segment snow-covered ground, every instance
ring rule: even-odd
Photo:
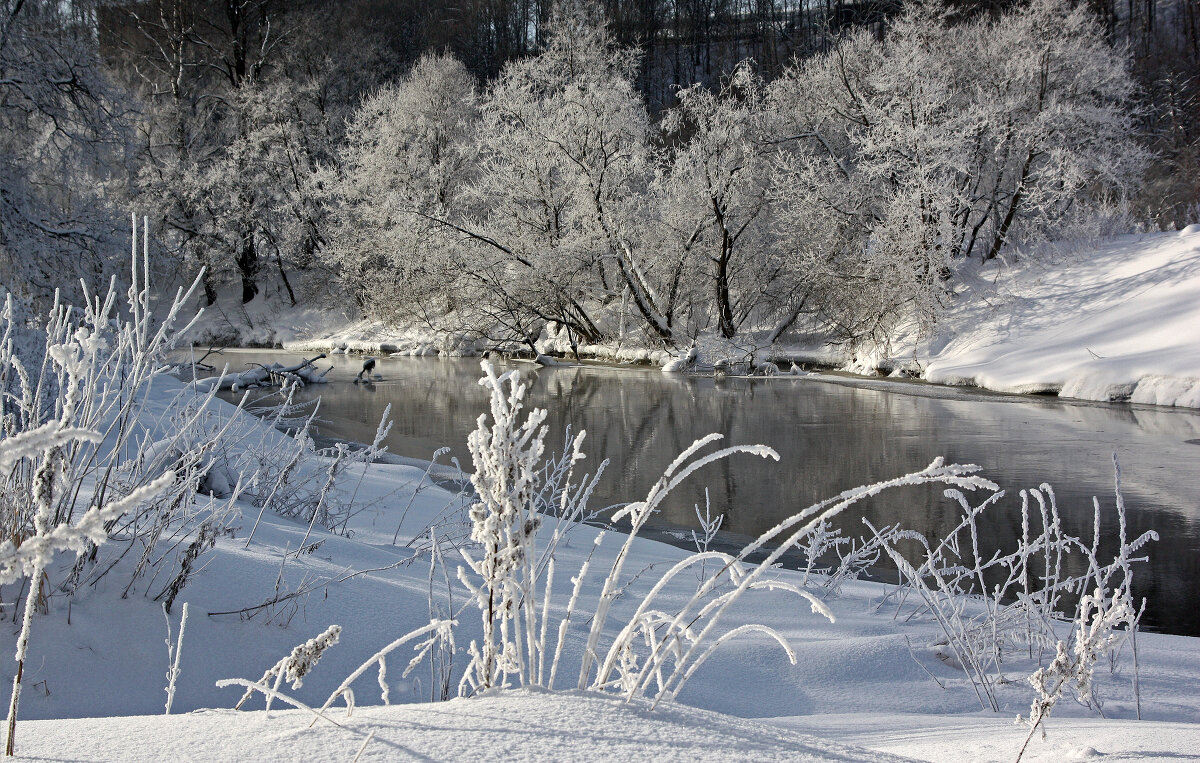
[[[834,346],[782,344],[773,349],[779,355],[838,366],[870,375],[879,367],[904,367],[935,383],[976,386],[1008,393],[1053,393],[1085,400],[1123,400],[1165,406],[1200,407],[1200,229],[1193,225],[1183,231],[1123,236],[1089,243],[1059,244],[1010,263],[1001,259],[961,275],[959,290],[936,335],[919,341],[899,336],[888,350],[849,355]],[[352,320],[341,312],[310,307],[282,309],[277,298],[263,297],[244,307],[232,296],[207,313],[198,330],[198,337],[240,336],[242,342],[277,343],[296,351],[347,351],[419,354],[462,351],[463,343],[453,338],[435,338],[419,327],[397,328],[378,321]],[[628,345],[621,347],[584,347],[584,351],[610,360],[666,365],[673,357],[665,351]],[[565,338],[546,338],[546,349],[566,350]],[[760,349],[759,358],[773,351]]]
[[[1049,251],[1049,263],[1031,258],[1010,271],[1002,262],[986,268],[971,279],[946,318],[942,334],[916,353],[928,380],[946,384],[970,384],[1004,392],[1056,392],[1065,397],[1093,400],[1124,400],[1158,405],[1200,407],[1200,226],[1190,226],[1182,232],[1119,237],[1073,251]]]
[[[246,541],[259,511],[242,503],[240,529],[201,558],[203,568],[179,596],[170,622],[177,634],[181,602],[190,604],[174,710],[182,716],[149,717],[163,713],[167,669],[166,624],[160,605],[139,594],[122,599],[120,574],[109,574],[70,602],[53,596],[50,612],[34,621],[17,737],[17,754],[37,759],[120,760],[196,759],[293,760],[377,759],[696,759],[885,760],[888,753],[930,760],[1013,760],[1027,732],[1012,720],[1029,709],[1028,667],[1016,666],[998,691],[999,712],[983,711],[964,673],[940,645],[937,625],[884,602],[885,585],[851,581],[828,603],[837,620],[832,624],[786,590],[753,590],[737,604],[727,624],[763,623],[780,633],[797,653],[795,666],[769,636],[752,632],[723,645],[696,673],[673,706],[626,705],[612,697],[527,690],[426,705],[435,677],[427,662],[406,678],[400,675],[412,652],[397,652],[385,678],[395,707],[381,708],[376,670],[370,670],[354,684],[358,709],[347,719],[340,703],[310,730],[311,716],[302,711],[230,712],[242,689],[216,687],[221,678],[255,679],[296,645],[339,623],[343,634],[299,687],[283,691],[311,706],[320,706],[346,676],[388,642],[430,621],[431,605],[457,613],[459,649],[480,635],[479,615],[453,577],[431,572],[429,553],[418,553],[426,528],[456,502],[452,494],[430,486],[413,496],[422,470],[404,465],[379,464],[346,472],[336,490],[357,507],[344,536],[315,529],[303,554],[307,524],[265,513],[250,542]],[[1138,643],[1142,722],[1136,716],[1130,648],[1125,649],[1115,671],[1098,670],[1097,686],[1107,720],[1064,697],[1047,723],[1048,739],[1032,741],[1026,760],[1119,759],[1186,759],[1200,748],[1200,639],[1141,633]],[[602,637],[610,640],[656,578],[687,552],[639,538],[632,545],[623,588]],[[580,586],[580,618],[567,629],[560,689],[573,689],[603,574],[625,538],[609,532],[592,557],[593,571]],[[571,579],[592,551],[599,529],[578,524],[558,549],[550,610],[555,629],[571,595]],[[700,582],[686,573],[669,584],[658,604],[667,612],[692,596]],[[303,585],[310,592],[274,605],[235,614]],[[160,379],[153,394],[166,402],[180,386]],[[774,579],[799,585],[801,573],[776,570]],[[454,687],[467,658],[455,657]],[[0,680],[11,678],[12,662],[3,661]],[[232,416],[232,407],[214,400],[217,412]],[[246,709],[263,707],[257,696]]]
[[[313,717],[303,710],[241,712],[211,709],[183,715],[22,722],[21,759],[56,761],[69,749],[71,760],[166,761],[335,761],[462,760],[561,761],[829,761],[1009,761],[1014,758],[1013,741],[1017,732],[1007,720],[995,717],[906,715],[890,713],[821,715],[752,721],[676,705],[649,711],[643,702],[628,703],[583,692],[548,693],[536,690],[517,690],[435,704],[358,708],[352,717],[312,723]],[[1052,743],[1034,744],[1023,760],[1057,763],[1086,760],[1173,761],[1188,759],[1200,748],[1200,725],[1181,723],[1063,719],[1055,723]]]
[[[650,711],[643,702],[627,704],[616,699],[580,692],[549,693],[532,690],[519,690],[435,704],[358,708],[351,718],[335,717],[339,727],[300,711],[239,713],[229,710],[205,711],[185,716],[144,716],[134,718],[28,722],[20,730],[30,740],[22,749],[22,758],[60,761],[63,750],[70,749],[73,759],[146,761],[183,760],[210,761],[389,761],[412,760],[449,761],[490,760],[519,761],[728,761],[898,761],[904,758],[855,746],[849,746],[785,728],[680,706]]]

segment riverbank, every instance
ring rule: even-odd
[[[447,664],[452,697],[464,667],[466,645],[481,637],[480,615],[453,578],[458,562],[447,555],[447,580],[429,558],[429,532],[465,543],[463,505],[452,493],[421,483],[422,470],[404,464],[348,464],[327,493],[329,504],[350,508],[338,533],[237,500],[234,537],[219,536],[177,601],[169,622],[177,636],[182,601],[190,608],[173,702],[178,717],[162,718],[169,655],[162,606],[147,596],[120,597],[119,582],[131,560],[74,599],[71,608],[51,596],[49,613],[36,617],[17,740],[17,754],[34,759],[128,760],[189,759],[353,759],[480,759],[490,756],[536,760],[610,760],[651,755],[664,759],[884,760],[889,753],[934,760],[1010,761],[1028,732],[1011,720],[1028,709],[1032,691],[1024,679],[1033,666],[1006,663],[1007,679],[994,687],[998,712],[983,710],[970,680],[947,650],[935,620],[898,600],[887,600],[892,586],[846,579],[835,592],[799,571],[773,570],[729,612],[722,632],[753,623],[772,629],[794,651],[794,661],[768,631],[748,631],[722,645],[694,674],[674,705],[648,706],[574,691],[596,601],[625,538],[585,525],[571,525],[555,556],[557,572],[544,602],[553,644],[560,620],[578,596],[577,617],[564,630],[560,693],[521,690],[433,705],[440,673],[427,662],[403,676],[412,651],[397,651],[385,676],[371,668],[354,686],[360,708],[348,718],[340,707],[310,729],[311,713],[230,711],[243,689],[216,687],[221,678],[258,679],[267,667],[334,623],[342,627],[339,640],[287,696],[318,708],[353,670],[392,640],[440,615],[455,615],[459,654]],[[1148,760],[1185,758],[1200,745],[1200,639],[1141,633],[1136,674],[1127,644],[1114,668],[1097,670],[1095,687],[1107,720],[1064,697],[1047,723],[1048,738],[1032,740],[1026,760],[1057,760],[1110,755]],[[637,537],[626,553],[626,573],[599,639],[602,647],[612,642],[657,579],[689,552]],[[236,435],[212,445],[227,457],[251,456],[261,440],[273,449],[283,436],[218,399],[209,405],[215,423],[236,418]],[[665,582],[655,606],[671,612],[695,595],[700,580],[689,570]],[[833,621],[811,611],[787,589],[804,588],[822,595]],[[331,470],[331,460],[314,454],[302,467],[318,476]],[[185,390],[164,379],[153,392],[164,403]],[[379,708],[381,684],[400,707]],[[605,453],[596,452],[580,468],[591,468]],[[99,717],[100,721],[35,720]],[[690,479],[712,477],[709,466]]]
[[[785,368],[793,362],[826,369],[838,369],[875,379],[889,375],[914,377],[942,385],[969,386],[1010,394],[1055,395],[1070,399],[1200,408],[1200,225],[1183,231],[1123,236],[1083,245],[1049,247],[1013,263],[1000,259],[961,272],[958,286],[937,332],[929,338],[900,333],[887,348],[848,350],[813,337],[757,347],[753,333],[735,345],[701,337],[700,345],[710,361],[753,357],[756,363],[774,359]],[[220,303],[203,318],[194,336],[200,341],[219,340],[281,347],[298,352],[340,352],[412,355],[456,355],[480,353],[485,347],[462,336],[436,336],[419,326],[397,327],[328,309],[311,307],[283,309],[268,295],[246,306]],[[679,356],[664,349],[628,344],[579,346],[583,356],[615,363],[667,366]],[[541,352],[563,355],[571,350],[566,337],[546,332],[538,342]]]

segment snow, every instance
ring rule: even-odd
[[[863,713],[795,717],[776,722],[786,728],[820,735],[824,738],[927,761],[943,761],[1010,762],[1016,757],[1011,741],[1015,730],[1010,720],[995,716],[937,716],[906,714]],[[1189,723],[1068,718],[1051,720],[1052,729],[1046,742],[1035,737],[1022,761],[1054,763],[1097,759],[1151,761],[1174,761],[1191,758],[1200,747],[1200,726]]]
[[[304,711],[238,713],[226,710],[204,711],[184,716],[143,716],[112,721],[108,719],[21,722],[17,733],[26,740],[20,757],[35,760],[57,760],[69,748],[73,760],[149,761],[178,760],[332,761],[459,760],[558,761],[633,760],[730,761],[901,761],[903,757],[830,741],[795,730],[679,706],[650,711],[644,702],[627,704],[616,699],[580,692],[549,693],[535,690],[517,690],[436,704],[358,708],[349,719],[337,712],[330,716],[341,727],[320,720],[311,728],[312,716]]]
[[[898,713],[828,714],[753,721],[677,705],[648,712],[644,703],[630,703],[581,692],[549,693],[537,690],[517,690],[439,704],[358,708],[350,719],[337,712],[330,716],[340,727],[321,721],[312,726],[312,716],[303,710],[239,712],[228,710],[204,710],[185,715],[19,722],[22,760],[60,760],[62,751],[70,749],[74,760],[144,761],[181,760],[226,760],[291,761],[302,755],[306,761],[349,760],[362,748],[361,760],[477,760],[492,756],[509,760],[593,761],[604,760],[770,761],[869,761],[918,760],[956,762],[968,758],[979,763],[1012,761],[1014,728],[1009,720],[994,716],[934,716]],[[1048,743],[1035,740],[1024,759],[1035,763],[1103,759],[1176,762],[1200,749],[1200,725],[1172,722],[1059,719]]]
[[[1064,397],[1097,401],[1120,400],[1166,406],[1200,407],[1200,229],[1193,225],[1181,232],[1123,236],[1071,251],[1048,251],[1049,264],[1031,256],[1012,268],[1001,261],[978,272],[959,295],[944,324],[943,334],[915,353],[924,362],[924,379],[943,384],[968,384],[1010,393],[1055,392]]]
[[[274,346],[319,334],[332,335],[341,326],[356,322],[358,318],[352,307],[339,304],[334,300],[319,299],[293,306],[279,284],[267,280],[258,296],[249,303],[242,304],[240,286],[227,286],[219,290],[217,303],[205,307],[203,296],[198,297],[194,308],[203,312],[187,336],[199,351],[198,358],[208,346]],[[332,347],[327,344],[322,349],[327,350]]]
[[[726,624],[761,623],[784,637],[796,652],[796,665],[766,633],[749,633],[722,646],[683,689],[678,702],[656,708],[587,693],[519,690],[428,705],[433,677],[427,662],[406,679],[400,675],[412,652],[398,648],[387,675],[391,707],[382,707],[374,668],[355,683],[357,709],[347,720],[340,700],[329,712],[340,728],[301,711],[231,712],[243,689],[216,687],[221,678],[252,679],[333,624],[342,626],[340,637],[291,696],[319,708],[345,677],[391,641],[430,622],[430,601],[445,609],[446,582],[430,583],[429,556],[416,551],[423,530],[455,497],[432,486],[411,497],[422,470],[409,465],[351,466],[339,490],[357,495],[349,537],[313,529],[311,553],[296,555],[309,526],[267,513],[248,546],[245,538],[258,510],[242,503],[242,529],[200,559],[204,568],[178,597],[191,605],[174,697],[175,716],[162,716],[171,661],[162,610],[147,597],[120,598],[121,576],[112,573],[71,601],[52,596],[50,613],[34,618],[17,739],[18,755],[35,759],[128,760],[198,759],[318,760],[383,759],[579,759],[888,760],[887,753],[937,760],[1012,760],[1027,732],[1012,720],[1028,710],[1033,693],[1016,668],[999,692],[1001,713],[981,712],[966,677],[941,654],[936,626],[926,620],[893,617],[894,604],[880,609],[884,585],[851,581],[828,603],[837,621],[832,624],[785,591],[755,591],[737,602]],[[1137,723],[1128,650],[1116,674],[1102,669],[1097,681],[1107,720],[1064,698],[1047,722],[1048,739],[1032,741],[1027,760],[1068,760],[1098,757],[1186,759],[1200,747],[1200,639],[1144,633],[1138,636],[1143,721]],[[614,601],[601,645],[609,643],[651,584],[686,552],[646,539],[635,539],[625,565],[631,582]],[[571,578],[592,551],[597,528],[576,525],[558,547],[551,610],[555,628],[571,594]],[[559,688],[572,687],[603,578],[593,573],[581,586],[579,611],[569,630]],[[480,634],[478,617],[451,573],[460,649]],[[669,612],[694,595],[698,580],[685,573],[670,583],[654,604]],[[261,610],[223,615],[270,599],[278,578],[284,591],[306,583],[311,593]],[[609,567],[624,538],[607,536],[594,553],[593,570]],[[165,379],[154,383],[151,410],[160,410],[183,386]],[[216,400],[213,413],[249,418]],[[798,573],[776,570],[776,580],[799,583]],[[0,681],[11,678],[12,662],[0,660]],[[467,657],[460,652],[454,665],[461,674]],[[399,545],[391,542],[403,514]],[[263,707],[258,695],[245,708]],[[590,452],[586,466],[604,455]],[[170,619],[178,633],[178,607]]]

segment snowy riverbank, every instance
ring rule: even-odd
[[[171,620],[176,635],[181,601],[191,608],[173,707],[183,717],[140,717],[162,713],[168,663],[162,607],[147,596],[120,597],[126,562],[70,601],[51,598],[51,612],[35,619],[18,733],[18,754],[36,759],[151,760],[169,754],[187,759],[351,759],[361,747],[362,759],[475,759],[490,755],[528,759],[614,760],[653,755],[665,759],[887,760],[865,749],[932,760],[1013,760],[1028,730],[1012,721],[1030,708],[1029,665],[1006,665],[1007,680],[995,687],[998,712],[986,711],[930,618],[886,597],[891,587],[850,580],[824,599],[836,622],[817,615],[787,587],[822,588],[798,571],[771,570],[768,589],[750,591],[731,611],[725,629],[754,622],[772,628],[795,651],[795,664],[766,632],[747,632],[723,645],[695,673],[674,706],[623,705],[618,699],[578,693],[504,692],[443,704],[427,704],[439,675],[425,662],[409,676],[400,675],[412,652],[397,651],[384,680],[371,668],[354,686],[360,708],[347,719],[341,702],[310,730],[308,713],[208,711],[234,706],[242,689],[216,687],[221,678],[255,679],[296,645],[338,623],[342,637],[290,696],[317,707],[354,669],[391,640],[422,626],[437,612],[458,616],[458,649],[480,637],[479,615],[451,575],[430,569],[429,527],[443,537],[463,532],[458,498],[421,482],[421,470],[407,465],[350,465],[328,495],[329,502],[352,507],[341,534],[259,510],[243,499],[232,537],[219,536],[177,601]],[[1111,673],[1105,663],[1095,674],[1107,721],[1064,697],[1047,723],[1048,740],[1033,739],[1026,760],[1063,760],[1111,755],[1124,759],[1179,759],[1200,747],[1200,639],[1142,633],[1137,639],[1142,722],[1138,722],[1130,644]],[[624,538],[586,525],[573,525],[556,552],[557,575],[546,602],[556,624],[572,599],[572,578],[589,558],[594,572],[581,578],[579,620],[564,631],[563,672],[579,670],[592,608]],[[628,552],[626,578],[600,639],[608,644],[660,574],[688,553],[647,539],[635,539]],[[284,438],[223,402],[211,401],[213,416],[236,418],[235,436],[222,441],[233,452]],[[656,605],[671,612],[695,593],[701,579],[687,570],[666,584]],[[182,387],[162,378],[155,385],[153,410],[160,410]],[[461,650],[452,663],[451,697],[467,658]],[[398,707],[379,709],[381,679]],[[319,476],[330,462],[316,455],[307,468]],[[556,686],[574,689],[572,673]],[[590,452],[584,470],[604,455]],[[35,720],[92,717],[100,721]],[[462,562],[448,558],[450,572]]]
[[[757,351],[758,359],[774,356],[805,361],[877,377],[878,369],[900,369],[941,385],[968,385],[1014,394],[1048,394],[1093,401],[1127,401],[1165,406],[1200,408],[1200,229],[1193,225],[1185,231],[1125,236],[1084,245],[1055,247],[1011,265],[1000,259],[961,276],[962,283],[935,337],[921,339],[898,337],[889,349],[852,354],[830,345],[784,343]],[[459,354],[472,351],[472,344],[433,335],[417,327],[399,328],[314,308],[282,309],[273,298],[263,298],[244,306],[222,302],[202,320],[197,336],[226,337],[238,342],[277,344],[297,352],[344,351],[377,354]],[[674,357],[662,349],[628,346],[583,346],[583,353],[604,360],[665,365]],[[565,337],[545,337],[541,345],[548,351],[566,351]]]
[[[1049,263],[1027,262],[1010,271],[999,264],[982,270],[969,283],[945,321],[945,331],[917,351],[926,380],[946,384],[971,384],[993,390],[1016,393],[1057,393],[1064,397],[1091,400],[1121,400],[1167,406],[1200,407],[1200,226],[1191,226],[1182,232],[1120,237],[1081,250],[1049,253]]]

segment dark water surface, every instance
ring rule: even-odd
[[[677,489],[658,520],[662,526],[696,527],[695,504],[704,505],[706,487],[713,512],[726,514],[723,529],[736,536],[755,536],[808,505],[846,489],[923,469],[938,455],[950,462],[975,464],[1010,494],[981,518],[981,533],[1005,548],[1020,533],[1019,490],[1046,482],[1053,486],[1068,534],[1091,538],[1093,495],[1101,501],[1103,542],[1113,543],[1116,532],[1111,454],[1119,456],[1131,538],[1153,528],[1162,539],[1149,545],[1150,564],[1135,567],[1135,596],[1148,598],[1146,625],[1173,633],[1200,636],[1200,413],[1124,405],[1099,405],[970,393],[916,384],[853,386],[808,378],[752,379],[665,376],[656,369],[603,367],[545,368],[519,363],[499,368],[518,368],[529,387],[526,400],[549,411],[548,449],[561,451],[564,426],[587,430],[588,472],[605,457],[611,461],[590,506],[594,508],[640,499],[677,454],[697,438],[714,431],[725,435],[724,444],[768,444],[781,454],[780,463],[742,454],[705,467]],[[363,360],[336,355],[318,366],[334,365],[329,384],[309,386],[300,397],[321,397],[321,435],[360,442],[371,440],[386,404],[395,423],[386,444],[393,454],[428,459],[438,447],[449,446],[467,470],[471,469],[465,439],[488,404],[477,359],[383,358],[374,370],[384,378],[366,386],[351,383]],[[839,522],[852,535],[864,534],[863,516],[877,526],[896,523],[939,539],[957,523],[960,509],[935,487],[903,488],[847,510]],[[224,353],[231,370],[243,370],[245,362],[295,362],[289,353],[247,350]]]

